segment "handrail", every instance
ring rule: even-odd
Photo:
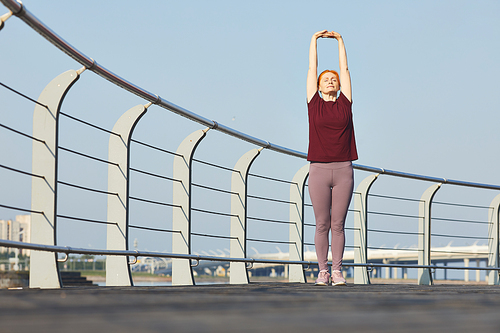
[[[307,159],[307,154],[302,152],[271,143],[269,142],[241,132],[199,115],[164,99],[159,96],[133,84],[100,65],[93,59],[85,55],[63,39],[26,9],[24,5],[14,0],[0,0],[14,15],[18,17],[58,48],[72,58],[93,72],[114,84],[142,98],[163,108],[206,126],[250,143],[278,152],[300,158]],[[400,177],[432,182],[478,188],[500,190],[500,185],[495,185],[454,180],[443,178],[426,176],[374,167],[357,164],[352,164],[355,169]]]
[[[234,262],[241,262],[253,264],[255,263],[268,264],[291,264],[306,265],[306,267],[313,265],[318,265],[318,262],[312,261],[298,261],[271,259],[238,258],[211,256],[181,254],[154,252],[133,250],[99,250],[47,245],[20,242],[0,239],[0,246],[50,252],[59,253],[64,253],[66,257],[70,254],[103,255],[110,256],[148,257],[188,259],[199,262],[200,260],[211,261]],[[413,268],[447,269],[468,270],[500,271],[500,267],[467,267],[449,266],[427,265],[397,264],[373,263],[343,263],[343,266],[356,267],[369,267],[367,268],[382,267]],[[252,267],[248,267],[250,270]]]

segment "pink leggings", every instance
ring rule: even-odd
[[[345,242],[344,225],[354,186],[352,162],[348,161],[346,162],[316,163],[310,163],[308,186],[310,197],[312,203],[316,221],[315,242],[316,252],[320,270],[328,270],[328,251],[329,245],[328,234],[331,229],[332,237],[331,247],[332,255],[332,270],[341,270]]]

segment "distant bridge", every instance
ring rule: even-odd
[[[418,247],[396,248],[388,250],[368,250],[368,262],[378,266],[371,266],[370,277],[398,278],[397,270],[401,269],[401,278],[408,279],[406,266],[418,264]],[[450,263],[463,263],[463,267],[476,271],[475,280],[480,282],[480,271],[485,269],[479,263],[488,261],[488,245],[451,246],[449,243],[446,247],[434,247],[430,249],[434,253],[432,261],[436,268],[443,269]],[[288,278],[288,265],[284,264],[289,260],[289,253],[278,251],[279,252],[261,254],[257,253],[250,257],[256,260],[263,259],[276,261],[280,263],[255,263],[249,270],[252,274],[272,276],[280,275],[284,278]],[[146,258],[139,263],[133,266],[133,270],[141,268],[155,274],[172,275],[172,260],[160,260],[156,258]],[[200,261],[192,269],[199,275],[207,274],[212,275],[222,274],[230,277],[229,263],[214,261]],[[350,264],[354,263],[354,251],[348,249],[344,254],[344,275],[351,276]],[[313,251],[307,250],[304,254],[304,260],[311,262],[315,262],[317,254]],[[465,270],[463,280],[469,282],[469,270]],[[318,271],[317,267],[309,267],[315,277]],[[218,251],[221,253],[220,257],[229,257],[222,251]],[[388,263],[394,266],[383,266]],[[331,262],[331,252],[328,257]]]

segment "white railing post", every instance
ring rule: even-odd
[[[488,267],[499,268],[500,264],[499,259],[499,229],[500,217],[499,219],[500,211],[500,193],[492,201],[489,208],[488,217]],[[488,285],[496,285],[500,284],[499,279],[499,271],[495,270],[491,270],[488,274]]]
[[[56,245],[57,184],[58,144],[58,129],[59,111],[64,98],[69,89],[79,79],[79,73],[71,69],[53,79],[44,89],[39,97],[38,102],[46,107],[36,104],[33,117],[33,137],[43,141],[33,140],[32,155],[32,174],[43,176],[43,178],[32,177],[31,210],[43,212],[43,214],[31,213],[31,242],[39,244]],[[29,288],[61,288],[61,282],[57,265],[57,254],[53,253],[31,250]]]
[[[253,162],[260,153],[263,148],[258,149],[252,149],[245,154],[238,160],[233,169],[231,181],[231,192],[238,193],[231,195],[231,219],[230,234],[231,238],[230,243],[230,256],[233,258],[246,258],[247,220],[247,203],[248,173]],[[230,284],[249,284],[248,275],[245,262],[230,262]]]
[[[359,264],[367,264],[367,235],[368,213],[367,205],[368,203],[368,193],[374,181],[378,178],[379,174],[375,174],[367,177],[359,184],[353,196],[354,198],[354,263]],[[354,284],[370,284],[370,281],[366,265],[365,267],[354,267]]]
[[[289,260],[294,261],[304,261],[304,195],[305,183],[308,177],[310,164],[307,164],[297,171],[293,178],[292,183],[290,186],[290,213],[289,240],[291,242],[289,246]],[[303,265],[289,264],[289,282],[295,282],[306,283],[306,278]]]
[[[440,188],[442,184],[440,183],[431,186],[425,191],[421,197],[419,204],[419,224],[418,247],[418,265],[431,265],[431,211],[432,201],[435,194]],[[430,268],[418,268],[418,285],[432,285],[433,283]]]
[[[191,182],[192,160],[195,151],[198,145],[205,136],[208,129],[195,131],[186,137],[178,147],[173,164],[173,178],[178,181],[173,182],[173,203],[176,206],[173,210],[173,230],[179,232],[172,235],[172,252],[178,254],[191,254]],[[174,259],[172,261],[172,285],[194,285],[194,281],[190,259]]]
[[[129,180],[130,141],[134,129],[137,123],[146,112],[151,103],[147,105],[138,105],[130,109],[121,116],[115,124],[112,131],[114,134],[110,135],[108,150],[108,161],[113,164],[108,164],[108,196],[107,221],[117,223],[107,225],[107,250],[128,250],[128,232],[129,210]],[[127,258],[126,256],[107,256],[106,261],[106,286],[129,286],[133,285]]]

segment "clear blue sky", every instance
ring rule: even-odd
[[[311,35],[321,29],[336,30],[344,36],[353,86],[353,109],[360,164],[433,176],[477,182],[500,184],[498,144],[500,140],[498,102],[498,79],[500,75],[500,1],[288,1],[73,1],[27,1],[23,3],[31,12],[78,49],[118,75],[178,105],[243,132],[280,145],[306,152],[308,132],[305,96],[308,48]],[[0,33],[0,81],[36,98],[47,83],[58,74],[81,66],[51,45],[17,18],[10,18]],[[124,111],[144,101],[121,91],[89,72],[85,72],[65,101],[67,112],[109,129]],[[136,130],[135,137],[174,149],[184,136],[201,127],[182,120],[157,107],[152,108]],[[32,107],[1,88],[1,122],[30,133]],[[338,68],[337,45],[331,40],[319,40],[319,69]],[[29,170],[31,165],[18,156],[16,143],[9,147],[2,147],[2,153],[12,165]],[[227,160],[209,148],[198,155],[209,159],[214,156],[227,166],[232,166],[241,154],[237,153]],[[287,179],[305,162],[294,159],[285,170]],[[487,193],[477,204],[488,205],[495,193]],[[162,116],[183,125],[172,126],[159,120]],[[235,143],[242,153],[253,147]],[[107,146],[96,153],[106,157]],[[280,176],[280,169],[269,171],[274,176]],[[257,170],[265,171],[264,164],[256,164]],[[421,185],[412,196],[420,197]],[[29,144],[26,150],[26,159],[30,158]],[[213,134],[217,143],[222,134]],[[74,148],[82,143],[76,138]]]

